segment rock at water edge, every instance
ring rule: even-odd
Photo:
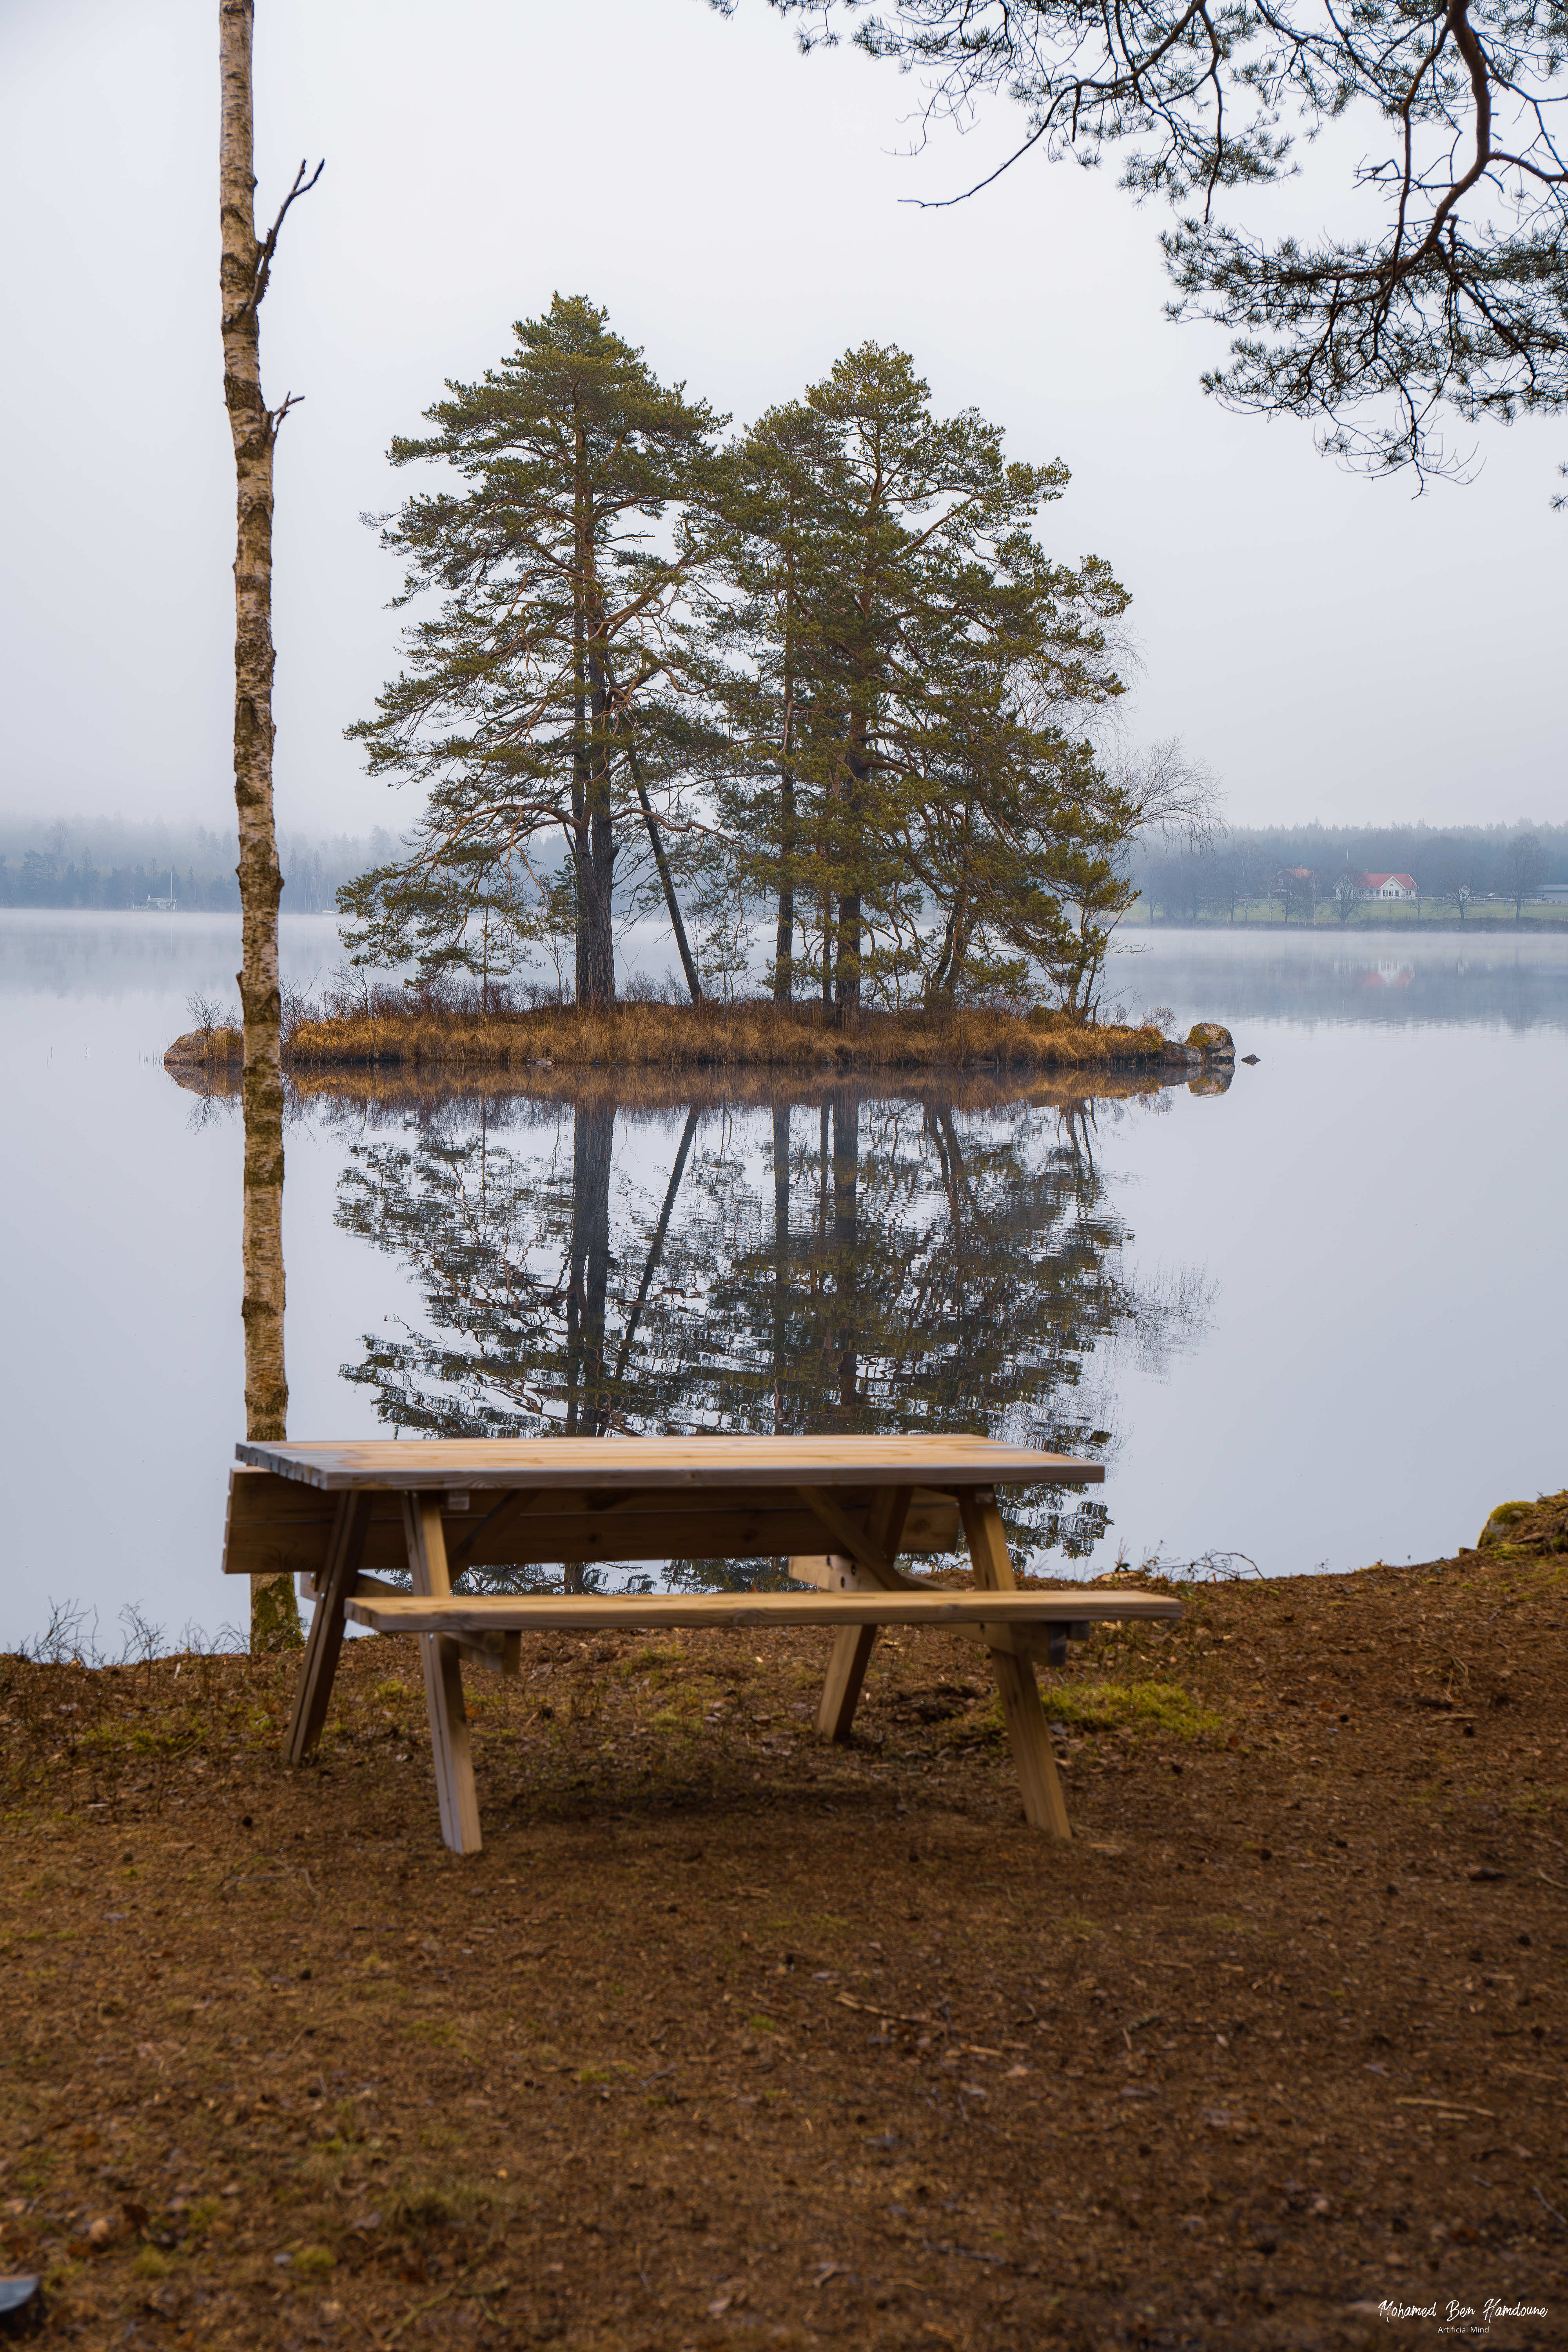
[[[1189,1049],[1200,1053],[1207,1059],[1216,1061],[1235,1061],[1234,1039],[1229,1030],[1217,1023],[1201,1022],[1193,1025],[1185,1042]]]

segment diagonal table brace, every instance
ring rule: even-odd
[[[842,1556],[848,1557],[879,1584],[891,1591],[915,1582],[897,1568],[896,1555],[914,1491],[909,1487],[888,1488],[878,1493],[871,1511],[869,1530],[864,1535],[825,1489],[803,1486],[796,1489]],[[868,1664],[880,1629],[875,1625],[844,1628],[835,1639],[816,1720],[817,1735],[828,1742],[840,1742],[848,1738]]]

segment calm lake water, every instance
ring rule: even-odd
[[[1018,1542],[1046,1570],[1242,1552],[1272,1574],[1435,1555],[1473,1539],[1493,1503],[1562,1484],[1568,1258],[1560,1202],[1568,1129],[1568,944],[1542,939],[1345,937],[1156,932],[1117,968],[1121,1002],[1225,1021],[1258,1061],[1217,1097],[1185,1089],[1063,1108],[975,1080],[905,1096],[812,1085],[723,1099],[597,1091],[581,1100],[321,1098],[301,1104],[289,1131],[286,1221],[291,1430],[301,1436],[608,1429],[971,1427],[1096,1454],[1107,1484],[1059,1520],[1046,1498],[1019,1506]],[[5,1431],[10,1532],[0,1643],[35,1637],[58,1601],[95,1612],[108,1649],[128,1600],[174,1637],[245,1614],[218,1573],[226,1470],[243,1424],[238,1295],[238,1109],[184,1091],[161,1066],[193,992],[232,999],[238,926],[224,918],[0,913]],[[340,961],[330,918],[285,920],[287,977],[306,987]]]

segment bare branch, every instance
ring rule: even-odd
[[[1134,833],[1159,833],[1190,849],[1206,847],[1224,828],[1222,791],[1215,777],[1204,762],[1188,757],[1179,738],[1173,737],[1157,742],[1116,764],[1111,782],[1131,801],[1135,813]]]
[[[313,190],[324,170],[324,156],[307,180],[308,159],[302,159],[292,185],[282,204],[272,226],[258,251],[254,287],[249,308],[258,310],[268,290],[271,264],[276,252],[282,226],[289,209],[298,197]]]

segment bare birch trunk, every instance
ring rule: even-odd
[[[252,61],[254,0],[220,0],[220,278],[225,385],[237,469],[235,775],[242,917],[242,968],[237,977],[242,1010],[244,1143],[242,1280],[247,1433],[254,1441],[285,1436],[288,1398],[284,1352],[285,1282],[281,1228],[284,1164],[278,919],[281,885],[273,817],[271,571],[274,442],[283,412],[268,412],[260,383],[258,310],[282,215],[265,244],[257,237],[254,217]],[[289,1578],[252,1578],[252,1649],[299,1638],[298,1615]]]

